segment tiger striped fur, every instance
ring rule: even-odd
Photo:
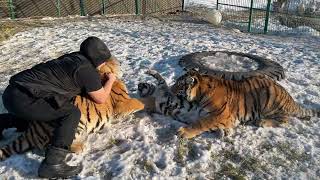
[[[71,146],[71,151],[80,153],[84,147],[84,141],[87,134],[96,132],[102,129],[107,124],[115,118],[125,117],[130,114],[143,109],[144,107],[143,103],[136,99],[129,96],[126,86],[121,80],[117,79],[114,83],[109,98],[105,104],[97,104],[92,101],[86,96],[77,96],[74,100],[75,106],[79,108],[81,112],[81,117],[74,140]],[[46,147],[50,141],[51,136],[52,137],[55,124],[52,122],[48,123],[32,121],[26,131],[22,133],[19,137],[9,144],[8,144],[0,149],[0,160],[4,160],[14,154],[21,153],[34,148],[38,148],[42,149]],[[121,74],[119,66],[119,62],[113,57],[106,61],[106,65],[99,69],[99,73],[104,77],[103,73],[113,72],[118,78]]]
[[[153,77],[157,80],[157,85],[152,84],[143,82],[138,84],[138,92],[142,102],[144,102],[145,106],[145,110],[173,117],[175,120],[182,121],[181,115],[194,110],[196,106],[192,103],[187,101],[183,98],[181,96],[177,96],[172,93],[168,85],[165,80],[157,71],[153,70],[149,70],[145,73]]]
[[[178,94],[185,97],[188,101],[200,104],[208,112],[208,116],[201,118],[194,123],[186,127],[181,127],[179,130],[179,135],[185,138],[192,138],[206,131],[217,130],[231,130],[240,123],[245,123],[249,121],[253,122],[257,125],[264,127],[278,127],[283,124],[288,122],[289,117],[292,116],[302,118],[314,116],[320,117],[320,110],[306,109],[297,104],[285,89],[272,79],[261,77],[252,77],[240,81],[228,80],[212,76],[199,74],[197,71],[191,70],[184,75],[177,79],[176,83],[173,85],[171,89],[174,94]]]

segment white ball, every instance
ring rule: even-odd
[[[218,25],[221,23],[222,18],[222,14],[217,10],[211,10],[205,13],[204,14],[204,19],[210,23],[217,26]]]

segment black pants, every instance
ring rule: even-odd
[[[16,116],[23,121],[41,121],[43,122],[56,121],[57,126],[54,132],[54,136],[51,143],[53,146],[65,148],[71,145],[75,135],[76,129],[79,123],[81,114],[79,109],[72,104],[71,102],[58,109],[54,108],[49,102],[41,98],[36,98],[34,97],[22,88],[17,86],[9,85],[5,90],[3,96],[3,103],[8,112]]]

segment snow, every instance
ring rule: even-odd
[[[69,155],[70,164],[82,162],[85,167],[77,179],[193,179],[218,179],[222,177],[242,177],[264,179],[319,179],[320,175],[320,118],[313,118],[309,121],[303,121],[295,118],[291,118],[288,126],[280,128],[259,128],[251,126],[239,126],[235,131],[234,135],[220,139],[217,133],[205,133],[191,140],[180,140],[176,135],[177,128],[185,125],[162,115],[150,115],[143,112],[117,122],[98,133],[89,135],[84,152],[78,155]],[[144,73],[148,68],[152,68],[160,72],[170,84],[183,73],[183,69],[178,65],[178,61],[182,56],[193,52],[209,50],[227,50],[253,54],[265,57],[280,63],[286,71],[286,79],[280,82],[288,91],[297,102],[311,108],[320,108],[320,37],[280,37],[239,33],[226,29],[213,27],[208,24],[198,24],[168,21],[160,21],[156,19],[138,20],[125,20],[114,18],[113,19],[85,20],[61,24],[53,27],[41,27],[18,33],[0,44],[0,92],[4,91],[10,77],[17,72],[29,68],[38,63],[58,57],[62,54],[78,50],[81,42],[87,37],[92,35],[101,38],[119,60],[124,73],[123,78],[132,96],[136,96],[138,83],[153,79]],[[0,177],[16,179],[37,179],[37,169],[43,157],[42,152],[38,153],[29,152],[21,155],[16,155],[0,163]],[[12,132],[7,130],[5,137],[9,138]],[[1,112],[5,111],[1,104]],[[216,65],[223,66],[223,62]],[[228,68],[230,62],[226,62]]]
[[[217,0],[185,0],[186,7],[187,6],[192,6],[196,5],[205,6],[211,8],[217,7],[216,6],[217,4]],[[230,1],[232,0],[219,0],[218,2],[222,4],[226,4],[235,5],[246,7],[250,7],[251,1],[251,0],[232,1]],[[267,1],[261,0],[255,0],[254,3],[253,7],[256,8],[262,8],[266,7],[267,3]],[[230,9],[234,9],[233,7],[227,7],[223,5],[218,5],[221,6],[223,7],[221,8]],[[236,9],[238,8],[234,8]]]
[[[306,5],[304,6],[312,8],[316,11],[319,11],[320,9],[319,10],[320,7],[317,7],[317,3],[320,3],[320,1],[318,0],[295,0],[293,1],[288,1],[287,3],[287,7],[289,11],[297,11],[298,6],[301,4]],[[217,3],[217,0],[185,0],[185,5],[188,6],[195,6],[193,5],[201,6],[205,6],[209,8],[213,8],[216,7]],[[219,3],[224,4],[236,5],[246,7],[250,7],[251,1],[252,0],[242,0],[238,1],[224,0],[218,0]],[[253,4],[253,7],[256,8],[265,8],[267,5],[267,1],[263,0],[255,0]],[[223,8],[227,8],[232,9],[232,7],[225,7],[222,4]],[[277,1],[271,1],[273,3]]]
[[[286,36],[320,36],[320,32],[310,27],[302,25],[295,28],[289,27],[286,26],[281,24],[278,19],[271,17],[270,20],[268,27],[268,34]],[[251,32],[256,33],[264,33],[265,21],[264,19],[258,19],[252,24],[251,31]],[[224,22],[224,26],[232,28],[236,28],[241,30],[243,31],[247,31],[248,25],[245,23],[233,22],[228,20]]]
[[[207,56],[200,59],[199,60],[202,64],[211,69],[214,69],[222,71],[239,72],[246,72],[252,70],[256,70],[258,67],[258,63],[249,58],[235,55],[229,55],[225,53],[223,53],[219,52],[214,55],[216,56]],[[215,63],[212,63],[213,59]]]
[[[310,19],[305,19],[306,23],[300,22],[300,24],[294,23],[296,27],[288,27],[280,23],[278,15],[272,13],[269,20],[268,31],[269,34],[279,35],[310,36],[320,36],[320,32],[314,29],[320,23],[316,18]],[[248,23],[243,23],[244,14],[236,16],[237,12],[241,11],[245,12],[250,8],[251,0],[232,1],[228,0],[219,0],[219,10],[222,14],[222,24],[227,27],[236,28],[242,31],[247,31],[248,27]],[[185,0],[185,6],[186,10],[191,11],[196,14],[200,18],[210,22],[207,13],[212,11],[216,9],[217,5],[217,1],[199,0]],[[320,13],[320,0],[296,0],[288,2],[284,8],[291,14],[298,15],[298,10],[299,6],[303,4],[305,8],[303,13],[308,16],[310,13],[314,16]],[[265,25],[265,18],[254,18],[251,27],[251,32],[256,33],[263,33]],[[263,0],[255,0],[252,7],[264,10],[267,5],[267,1]],[[234,17],[231,19],[223,19],[229,15]],[[305,25],[306,24],[312,24],[313,28]],[[250,14],[246,14],[247,20],[248,20]],[[290,17],[293,19],[299,19],[296,17]],[[240,7],[235,7],[231,5],[242,6]],[[271,10],[273,7],[271,5]]]

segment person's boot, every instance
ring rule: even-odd
[[[49,146],[45,158],[40,165],[39,169],[38,170],[38,176],[42,178],[66,178],[74,176],[78,174],[82,171],[82,166],[81,164],[77,166],[70,166],[66,164],[65,159],[66,155],[71,152],[67,150],[62,148],[58,148],[53,146]]]

